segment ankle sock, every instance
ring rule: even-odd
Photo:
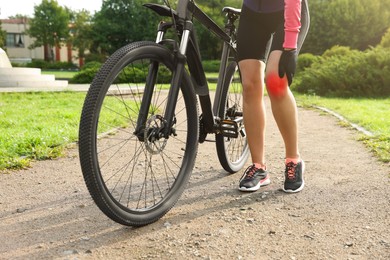
[[[290,162],[294,162],[292,163],[297,164],[302,160],[300,158],[286,158],[285,163],[286,164]]]
[[[259,163],[253,163],[257,169],[261,169],[266,170],[266,166]]]

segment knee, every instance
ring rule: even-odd
[[[253,97],[258,95],[262,95],[263,86],[265,86],[261,83],[260,79],[248,78],[250,79],[242,79],[243,93],[244,97]]]
[[[282,97],[287,93],[288,85],[286,78],[280,78],[278,74],[276,73],[272,73],[267,75],[266,80],[266,85],[267,91],[269,96],[273,98],[278,98]]]

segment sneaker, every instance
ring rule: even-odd
[[[289,162],[286,164],[285,175],[285,180],[283,190],[288,193],[293,193],[301,191],[303,189],[304,185],[303,172],[304,174],[305,165],[303,160],[302,160],[296,164],[293,162]]]
[[[246,169],[243,175],[240,180],[239,186],[239,190],[242,191],[256,191],[262,186],[264,186],[270,184],[270,179],[268,174],[266,170],[259,168],[255,168],[257,167],[253,164]]]

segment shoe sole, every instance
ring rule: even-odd
[[[268,185],[271,183],[270,179],[267,175],[267,178],[264,179],[259,182],[256,186],[250,188],[242,187],[237,188],[241,191],[248,191],[246,192],[256,191],[260,189],[260,187]]]
[[[284,189],[284,188],[283,186],[283,191],[287,193],[296,193],[300,191],[304,188],[305,183],[304,180],[305,164],[303,160],[302,161],[302,184],[298,189],[294,190],[288,189]]]
[[[300,191],[304,188],[304,181],[303,181],[301,186],[297,189],[296,190],[286,189],[283,188],[283,191],[287,193],[296,193]]]

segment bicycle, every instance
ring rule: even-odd
[[[183,192],[193,170],[199,143],[207,141],[207,134],[214,134],[218,158],[223,168],[230,173],[235,173],[243,167],[249,155],[242,110],[242,88],[237,64],[234,58],[236,53],[235,46],[236,29],[235,23],[239,18],[241,10],[230,7],[222,8],[227,18],[225,29],[221,28],[198,7],[193,0],[178,0],[176,11],[172,9],[168,1],[164,0],[164,5],[152,4],[143,5],[170,21],[160,21],[157,32],[156,42],[143,41],[131,43],[121,48],[111,55],[96,75],[85,98],[79,128],[79,156],[84,179],[93,200],[103,213],[116,222],[130,226],[143,226],[156,221],[166,214],[175,204]],[[201,61],[200,52],[193,27],[194,18],[216,35],[223,43],[221,62],[214,100],[212,106],[209,87]],[[198,101],[201,109],[199,116]]]

